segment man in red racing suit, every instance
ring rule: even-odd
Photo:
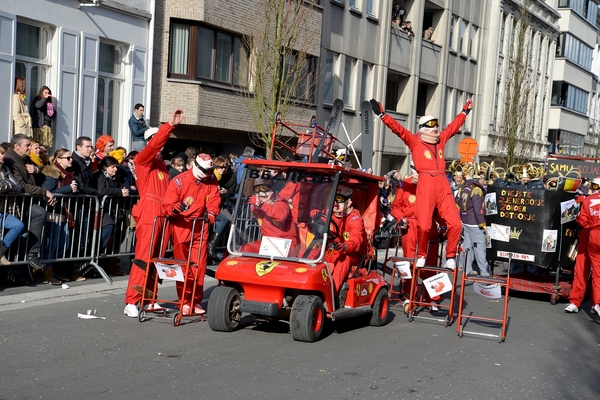
[[[353,192],[350,188],[340,185],[337,190],[335,198],[331,220],[339,227],[338,236],[333,241],[329,241],[328,248],[325,254],[325,261],[329,263],[335,287],[336,294],[339,293],[342,286],[347,279],[352,265],[358,265],[362,259],[367,253],[367,239],[363,219],[358,210],[353,208],[351,197]],[[340,307],[343,307],[343,301],[340,301]]]
[[[445,267],[453,270],[455,266],[455,257],[462,229],[460,218],[445,171],[444,148],[448,140],[456,134],[465,121],[468,114],[472,108],[472,101],[468,100],[462,110],[452,122],[440,134],[438,119],[428,115],[419,118],[419,132],[415,135],[406,129],[390,116],[385,114],[381,104],[372,98],[371,103],[373,111],[394,133],[402,139],[411,151],[414,165],[419,175],[419,181],[416,195],[419,200],[419,206],[416,211],[416,216],[418,228],[418,256],[417,267],[423,267],[427,254],[427,243],[432,224],[433,209],[437,209],[440,216],[446,222],[448,239],[446,250],[446,260]]]
[[[132,265],[126,291],[124,315],[135,318],[138,316],[137,303],[141,300],[142,296],[140,292],[132,287],[140,287],[144,285],[145,270],[139,267],[145,268],[145,262],[148,258],[154,218],[163,215],[161,200],[169,183],[169,176],[165,163],[160,156],[162,150],[176,126],[184,120],[182,109],[175,110],[167,123],[162,124],[160,128],[152,128],[147,130],[144,135],[147,145],[136,156],[133,162],[135,168],[134,172],[140,199],[132,210],[132,215],[136,222],[136,245],[134,255],[135,259]]]
[[[588,278],[591,270],[592,282],[592,313],[600,314],[600,177],[597,177],[592,180],[590,187],[590,195],[582,202],[580,211],[576,219],[577,223],[583,228],[579,236],[578,252],[575,263],[573,285],[569,298],[570,302],[565,309],[566,312],[578,312],[580,306],[585,294]]]
[[[201,306],[203,295],[203,288],[208,258],[208,248],[209,224],[214,224],[216,217],[220,212],[221,196],[220,198],[218,181],[213,172],[215,166],[211,157],[207,154],[202,153],[197,156],[191,169],[175,177],[170,183],[162,201],[164,211],[170,218],[173,234],[173,255],[175,259],[186,260],[190,257],[190,262],[198,262],[197,267],[196,286],[194,291],[194,276],[184,269],[183,273],[186,280],[184,293],[184,283],[177,280],[176,285],[179,300],[183,299],[182,315],[190,315],[193,306],[193,314],[204,314],[204,310]],[[202,231],[202,220],[197,220],[194,229],[194,234],[191,250],[190,244],[194,219],[207,216],[209,223],[205,223]]]
[[[417,202],[417,184],[419,175],[415,172],[398,186],[394,200],[391,206],[391,213],[402,230],[402,243],[403,257],[408,258],[414,258],[416,249],[417,237],[417,222],[416,218]],[[426,265],[437,266],[438,248],[438,233],[437,224],[435,218],[429,231]],[[436,272],[427,271],[420,274],[421,279],[425,279],[434,275]],[[435,302],[439,300],[439,296],[430,300],[428,291],[424,290],[425,301],[431,301]],[[411,279],[406,279],[404,284],[410,291],[411,285]],[[408,299],[404,299],[404,304],[408,303]],[[434,307],[432,305],[432,311],[437,311]]]

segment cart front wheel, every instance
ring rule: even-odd
[[[412,310],[410,310],[407,317],[409,322],[412,322],[414,319],[414,311]]]
[[[142,310],[140,310],[138,314],[138,318],[139,322],[143,322],[146,321],[146,312],[143,308]]]
[[[321,298],[314,295],[299,295],[293,302],[290,318],[290,332],[294,340],[308,342],[315,342],[320,338],[325,322],[325,312]]]
[[[172,318],[172,322],[174,326],[179,326],[181,322],[181,318],[182,318],[181,314],[179,311],[175,313]]]
[[[377,294],[374,302],[372,308],[372,317],[370,321],[370,326],[381,326],[386,324],[389,310],[388,292],[386,288],[382,288]]]
[[[237,328],[241,319],[242,313],[240,310],[241,302],[241,297],[239,292],[235,288],[224,286],[218,286],[213,292],[210,297],[208,305],[208,323],[211,329],[215,331],[230,332]]]

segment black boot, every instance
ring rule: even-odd
[[[218,262],[218,258],[215,252],[215,248],[217,243],[220,236],[220,234],[216,232],[210,237],[208,245],[208,254],[210,258]]]

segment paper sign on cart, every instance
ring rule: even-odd
[[[401,279],[411,279],[412,275],[409,261],[396,261],[398,262],[394,262],[394,265]]]
[[[491,239],[494,240],[505,242],[509,242],[510,238],[510,227],[508,226],[497,224],[492,223],[490,234]]]
[[[424,280],[423,281],[423,285],[426,289],[430,297],[434,297],[453,290],[452,284],[447,273],[440,273]]]
[[[501,288],[500,284],[496,284],[484,285],[478,282],[473,282],[473,288],[475,293],[487,298],[493,299],[497,299],[501,298]]]
[[[291,239],[280,238],[267,236],[263,236],[262,239],[259,252],[260,255],[271,256],[283,257],[287,257],[290,250],[291,244]]]
[[[182,269],[180,265],[170,265],[156,262],[155,264],[157,272],[160,278],[164,280],[173,280],[183,282],[184,280],[184,275]]]

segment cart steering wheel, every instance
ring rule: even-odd
[[[321,238],[326,232],[329,239],[336,239],[339,235],[339,227],[334,220],[330,220],[329,226],[326,226],[327,215],[319,212],[309,221],[308,226],[309,231],[317,237]]]

